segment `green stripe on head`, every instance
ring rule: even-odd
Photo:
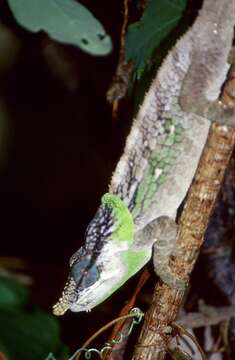
[[[113,215],[118,224],[117,228],[113,235],[115,236],[115,240],[122,241],[126,241],[133,242],[134,238],[134,225],[133,218],[129,210],[122,200],[117,196],[113,194],[109,193],[105,193],[102,197],[101,201],[103,205],[109,207],[107,208],[111,209]]]

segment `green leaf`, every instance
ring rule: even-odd
[[[57,352],[61,350],[61,346],[58,322],[52,316],[38,310],[30,312],[23,311],[19,311],[12,309],[1,309],[0,314],[0,323],[5,325],[0,327],[0,343],[5,351],[9,350],[11,354],[10,360],[43,360],[51,353],[57,354]]]
[[[1,360],[3,356],[3,359],[11,359],[13,358],[13,354],[8,350],[10,349],[6,349],[6,348],[0,341],[0,358]]]
[[[138,80],[141,76],[147,63],[151,58],[154,51],[159,45],[164,38],[168,35],[177,24],[185,9],[187,1],[185,0],[150,0],[140,21],[129,26],[126,38],[126,57],[127,61],[131,59],[134,61],[135,69]]]
[[[60,340],[59,328],[57,319],[50,315],[38,310],[31,311],[27,311],[26,308],[29,298],[29,293],[28,288],[12,279],[6,278],[0,278],[0,350],[8,356],[10,360],[42,360],[46,358],[49,353],[55,353],[57,360],[67,360],[69,357],[69,350]]]
[[[20,25],[33,32],[37,32],[42,30],[48,33],[52,38],[61,42],[78,46],[83,50],[94,55],[106,55],[111,51],[112,47],[111,39],[105,32],[103,27],[91,13],[91,12],[82,5],[74,0],[8,0],[11,9]]]
[[[15,280],[7,278],[0,278],[0,311],[2,307],[16,307],[23,306],[28,302],[29,296],[29,292],[27,288],[26,287]]]

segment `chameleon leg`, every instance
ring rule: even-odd
[[[188,96],[190,93],[189,89],[192,84],[186,81],[182,88],[181,94],[179,98],[179,103],[183,111],[189,113],[193,113],[200,116],[206,118],[212,122],[216,122],[216,123],[234,128],[235,126],[235,47],[232,47],[229,53],[227,61],[231,66],[224,86],[222,90],[222,93],[219,99],[214,101],[209,101],[206,97],[204,89],[202,87],[201,91],[196,93],[197,96]]]
[[[143,231],[142,235],[146,242],[153,244],[153,260],[155,273],[160,277],[162,281],[172,288],[176,288],[180,290],[184,290],[186,286],[185,281],[178,278],[176,276],[172,271],[169,264],[169,260],[171,255],[179,255],[180,251],[176,246],[177,232],[178,227],[174,220],[166,216],[162,216],[151,222],[147,226]]]
[[[154,224],[156,230],[155,234],[156,240],[153,246],[153,257],[154,269],[156,273],[161,279],[165,283],[172,288],[176,288],[180,290],[184,290],[186,286],[185,281],[176,277],[176,275],[172,273],[169,263],[170,256],[174,254],[179,254],[180,252],[176,245],[177,233],[178,227],[174,220],[168,217],[164,216],[156,220],[156,225]]]
[[[197,115],[201,116],[213,122],[230,127],[235,128],[235,110],[233,106],[235,106],[235,84],[234,80],[228,80],[225,86],[223,91],[223,95],[220,100],[210,101],[204,99],[201,101],[201,105],[196,108],[193,104],[192,107],[189,103],[185,104],[181,103],[181,107],[184,112],[193,113]]]
[[[232,107],[232,106],[228,105],[225,103],[223,97],[222,99],[214,102],[208,103],[208,105],[205,109],[205,110],[202,114],[212,122],[216,122],[216,123],[234,128],[235,126],[235,111]],[[224,91],[230,82],[231,81],[227,81]],[[234,102],[234,106],[235,104],[235,100],[233,100]],[[235,91],[235,87],[233,84],[234,89]]]

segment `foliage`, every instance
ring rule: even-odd
[[[89,10],[79,3],[72,0],[8,0],[11,9],[16,19],[20,25],[33,32],[37,32],[41,30],[45,31],[54,39],[61,42],[78,46],[83,50],[94,55],[106,55],[111,51],[112,47],[111,39],[105,32],[104,28],[94,17]]]
[[[150,61],[154,51],[178,23],[185,9],[187,1],[185,0],[149,0],[149,2],[140,21],[129,26],[126,38],[126,60],[133,60],[137,77],[139,80],[147,64]]]
[[[59,327],[57,320],[52,316],[38,309],[28,309],[27,306],[29,299],[29,292],[27,288],[15,280],[4,278],[0,278],[0,321],[1,325],[0,330],[0,352],[4,352],[8,356],[10,360],[40,360],[45,359],[49,352],[56,354],[58,360],[62,360],[67,359],[69,355],[66,347],[61,343]]]

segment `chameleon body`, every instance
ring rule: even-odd
[[[176,44],[165,59],[154,80],[135,119],[126,143],[123,155],[118,163],[109,187],[109,194],[105,194],[94,218],[87,229],[85,243],[72,257],[70,261],[71,270],[62,296],[54,307],[54,314],[61,315],[68,309],[75,311],[88,311],[106,299],[134,274],[148,262],[152,255],[152,248],[155,243],[154,265],[159,276],[171,286],[179,287],[183,284],[172,275],[168,265],[169,257],[174,251],[174,242],[177,232],[174,221],[177,210],[184,199],[196,170],[208,133],[210,122],[205,116],[211,113],[211,109],[221,106],[217,100],[229,68],[227,60],[233,42],[233,28],[235,20],[235,0],[205,0],[196,21],[188,31]]]

